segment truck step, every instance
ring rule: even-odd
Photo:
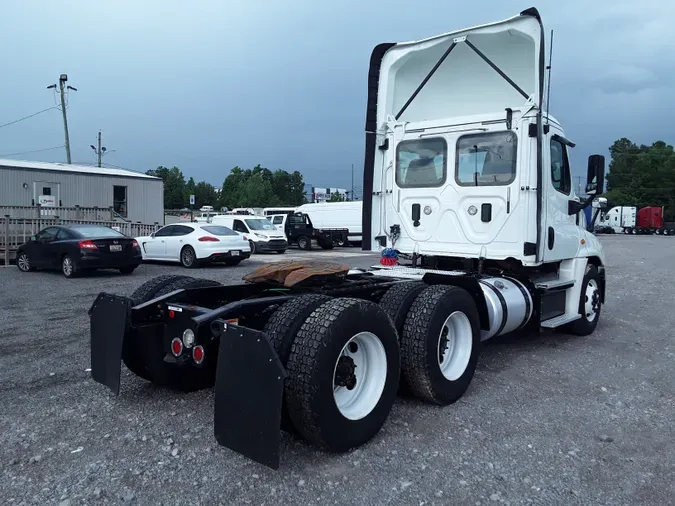
[[[581,318],[581,314],[576,314],[574,315],[561,315],[547,320],[540,323],[541,327],[550,328],[556,328],[566,324],[577,320]]]
[[[540,290],[545,291],[552,291],[565,290],[574,286],[575,282],[572,280],[565,280],[556,279],[552,280],[542,281],[535,283],[535,287]]]

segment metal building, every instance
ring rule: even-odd
[[[104,168],[56,163],[10,160],[0,159],[0,206],[28,206],[35,205],[59,207],[86,207],[113,208],[114,212],[127,220],[149,224],[164,222],[163,183],[162,179],[123,169]]]

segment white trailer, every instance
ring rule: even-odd
[[[615,206],[608,210],[601,218],[598,223],[598,227],[604,232],[617,233],[629,233],[635,229],[636,224],[637,208],[633,206]]]
[[[295,211],[309,215],[315,229],[348,229],[348,240],[352,243],[358,243],[362,242],[362,230],[363,202],[359,201],[349,201],[347,202],[336,202],[312,203],[301,205]]]

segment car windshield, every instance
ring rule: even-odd
[[[116,231],[111,228],[103,226],[70,226],[73,230],[85,237],[90,237],[104,238],[109,237],[113,238],[126,237],[126,236]]]
[[[275,227],[271,224],[269,220],[265,219],[245,219],[246,223],[251,230],[275,230]]]
[[[239,235],[229,228],[224,226],[203,226],[202,229],[207,232],[214,235],[219,236],[234,236]]]

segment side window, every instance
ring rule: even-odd
[[[174,225],[170,225],[162,228],[155,233],[155,237],[164,237],[171,236],[175,227]]]
[[[456,171],[455,176],[456,182],[461,186],[491,186],[511,184],[515,179],[516,173],[517,136],[513,131],[486,133],[465,135],[459,138],[457,143],[455,167]]]
[[[234,230],[241,233],[246,233],[249,231],[241,220],[234,220],[233,225],[233,230]]]
[[[273,219],[273,224],[278,225],[282,224],[283,220],[283,217],[281,216],[275,216]]]
[[[189,234],[193,232],[195,230],[190,227],[188,227],[181,225],[174,225],[173,227],[172,236],[184,236]]]
[[[64,229],[59,229],[57,234],[56,235],[56,240],[66,240],[71,239],[73,238],[71,233]]]
[[[569,196],[571,190],[571,176],[569,164],[565,146],[558,140],[552,139],[550,145],[551,171],[552,184],[555,190]]]
[[[447,167],[447,142],[442,138],[427,138],[403,141],[398,144],[396,152],[396,184],[403,188],[436,187],[443,185],[446,179]]]
[[[38,241],[50,241],[55,240],[57,234],[59,229],[53,227],[49,227],[41,231],[35,236]]]

